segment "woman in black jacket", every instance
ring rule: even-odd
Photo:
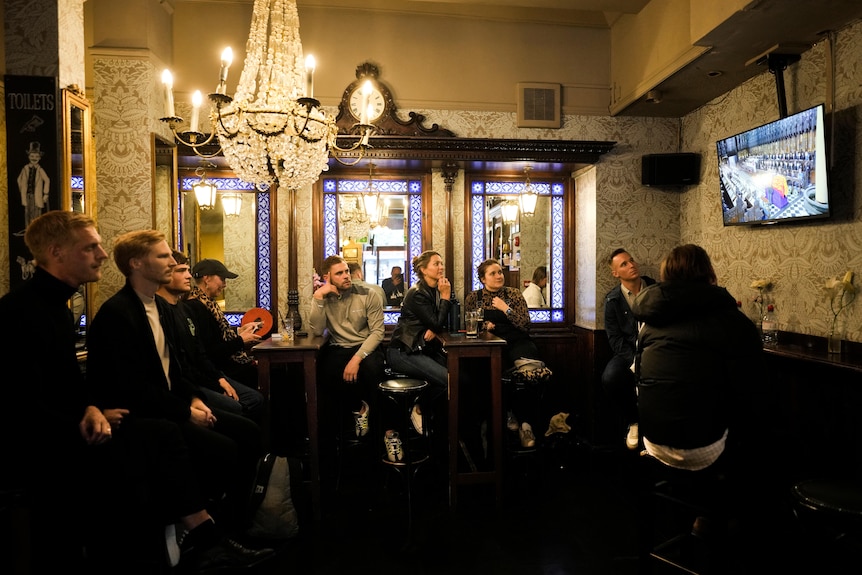
[[[400,317],[387,350],[387,363],[393,369],[409,376],[428,381],[430,385],[421,401],[422,405],[429,405],[433,399],[445,392],[448,386],[448,371],[442,345],[437,335],[447,330],[452,291],[451,284],[444,274],[445,270],[441,256],[435,251],[426,251],[413,258],[412,266],[419,279],[418,283],[410,287],[405,294],[402,304]],[[415,428],[421,433],[421,408],[415,410],[412,419]]]
[[[645,324],[640,332],[636,365],[640,430],[647,452],[668,466],[692,470],[703,469],[714,463],[723,452],[729,435],[743,430],[730,430],[733,423],[742,422],[737,411],[751,392],[747,377],[756,373],[761,359],[762,344],[756,326],[737,308],[736,301],[724,288],[716,285],[716,276],[708,255],[700,246],[690,244],[676,247],[661,264],[661,283],[646,288],[635,299],[632,311],[636,318]]]

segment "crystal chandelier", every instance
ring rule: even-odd
[[[274,184],[294,190],[311,184],[327,169],[330,153],[344,165],[355,165],[364,155],[370,137],[375,131],[373,124],[358,124],[362,137],[351,148],[343,149],[336,146],[337,130],[333,117],[327,115],[313,95],[313,76],[315,65],[313,57],[303,59],[296,0],[255,0],[244,65],[235,96],[225,95],[228,70],[232,62],[232,51],[228,47],[222,55],[218,87],[209,97],[213,105],[210,117],[212,129],[208,136],[198,131],[198,112],[202,98],[197,92],[193,99],[193,108],[188,130],[178,133],[177,128],[184,120],[174,114],[171,75],[166,69],[162,79],[166,90],[166,117],[160,118],[169,125],[177,141],[193,149],[200,157],[212,157],[220,153],[205,154],[202,148],[216,137],[226,160],[238,178],[265,190]],[[358,150],[360,155],[350,163],[340,160],[337,154]]]

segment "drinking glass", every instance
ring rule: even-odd
[[[478,312],[475,310],[471,310],[466,312],[465,318],[466,322],[466,336],[469,338],[474,338],[478,336]]]
[[[294,318],[289,316],[282,319],[282,328],[281,332],[284,340],[290,342],[294,341],[295,336],[294,323]]]

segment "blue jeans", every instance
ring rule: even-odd
[[[234,379],[227,377],[226,379],[235,390],[238,396],[238,401],[220,391],[204,388],[200,388],[204,395],[204,402],[212,409],[218,409],[239,415],[245,415],[255,421],[259,422],[263,414],[264,406],[264,398],[261,392],[245,385]]]
[[[397,372],[402,373],[411,377],[427,381],[429,385],[420,396],[419,403],[425,416],[426,420],[432,417],[434,401],[448,391],[448,369],[446,365],[440,363],[432,357],[421,353],[409,354],[394,346],[390,345],[387,349],[386,354],[388,366]]]

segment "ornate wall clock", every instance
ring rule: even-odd
[[[357,135],[361,132],[358,127],[363,119],[362,108],[365,101],[367,114],[365,121],[375,126],[375,135],[425,136],[444,137],[454,137],[451,131],[439,128],[436,124],[429,128],[422,126],[425,116],[413,112],[409,112],[410,120],[404,121],[398,119],[393,98],[388,86],[379,79],[379,70],[376,65],[366,62],[356,67],[356,79],[347,86],[343,93],[336,121],[339,134],[348,135]],[[366,99],[362,90],[367,80],[370,84],[371,89]]]

